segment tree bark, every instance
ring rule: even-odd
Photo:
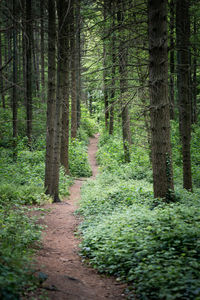
[[[112,62],[111,75],[112,79],[111,80],[111,86],[112,88],[110,94],[110,100],[111,98],[110,104],[110,108],[109,113],[110,117],[109,124],[109,134],[111,135],[113,134],[114,126],[114,107],[115,89],[115,76],[116,70],[115,66],[116,62],[116,45],[115,40],[116,42],[116,37],[115,32],[112,33],[111,44],[111,64]],[[116,13],[115,6],[115,2],[113,1],[111,2],[110,3],[110,10],[112,17],[112,27],[114,31],[115,23],[115,11]]]
[[[28,145],[31,150],[32,140],[32,40],[33,42],[32,33],[32,8],[31,1],[27,0],[26,1],[26,38],[25,36],[26,42],[26,97],[27,103],[26,101],[27,119],[27,129]]]
[[[76,88],[76,64],[75,49],[76,51],[75,44],[75,29],[74,10],[74,0],[71,0],[70,15],[70,47],[71,67],[71,138],[76,138],[77,132],[77,107]]]
[[[103,80],[104,88],[103,86],[104,92],[104,99],[105,117],[105,126],[106,130],[108,130],[109,114],[109,103],[108,98],[107,79],[107,75],[108,77],[107,71],[108,57],[106,41],[105,37],[107,34],[107,15],[108,5],[107,0],[104,0],[104,6],[103,10],[104,16],[104,29],[103,48],[103,69],[104,67],[103,76]]]
[[[177,60],[178,64],[177,66],[178,96],[179,114],[179,118],[180,134],[182,142],[183,171],[183,187],[188,190],[192,190],[192,185],[191,162],[190,146],[191,136],[191,114],[190,89],[189,85],[190,77],[190,61],[189,38],[190,33],[189,14],[189,0],[176,0],[176,29],[177,51]]]
[[[77,1],[76,6],[76,48],[76,93],[77,111],[77,130],[80,126],[81,112],[81,22],[80,5],[81,5],[80,1]]]
[[[61,32],[61,37],[62,37],[60,45],[61,49],[60,57],[61,61],[61,85],[62,107],[62,123],[61,146],[61,156],[60,154],[61,164],[64,166],[66,174],[69,174],[68,147],[69,149],[69,70],[70,72],[69,63],[69,46],[70,48],[69,41],[69,24],[68,15],[66,18],[64,15]],[[68,9],[68,0],[62,8],[66,16]]]
[[[193,101],[192,110],[192,124],[197,123],[197,48],[195,43],[193,46],[194,51],[193,62],[193,68],[192,85],[192,103]],[[194,17],[193,26],[194,30],[193,35],[194,33],[194,41],[196,41],[197,37],[197,19],[195,15]]]
[[[0,71],[0,83],[1,91],[0,89],[1,96],[2,108],[5,109],[5,99],[4,88],[4,84],[3,80],[2,71]],[[2,37],[0,32],[0,70],[2,67]]]
[[[42,1],[40,1],[40,38],[41,50],[40,48],[41,54],[41,71],[40,69],[41,77],[41,81],[42,97],[44,103],[45,93],[45,76],[44,72],[45,62],[44,57],[45,52],[44,45],[44,2]]]
[[[129,107],[126,97],[127,87],[127,66],[128,50],[125,44],[125,33],[122,29],[123,24],[124,20],[124,9],[125,9],[123,0],[120,0],[119,5],[118,17],[119,39],[119,68],[120,80],[121,106],[122,114],[121,112],[122,120],[122,132],[123,138],[124,156],[125,162],[130,162],[130,145],[131,141],[130,128]]]
[[[174,117],[174,109],[175,105],[174,96],[174,82],[175,66],[175,62],[174,41],[175,20],[175,9],[174,0],[171,0],[170,3],[170,117],[173,121]]]
[[[149,29],[149,78],[150,100],[150,113],[151,121],[152,143],[152,155],[153,177],[154,198],[160,197],[165,199],[169,198],[169,191],[173,189],[173,181],[172,172],[171,155],[170,132],[170,109],[168,97],[168,66],[167,37],[167,0],[162,1],[156,0],[148,0],[148,7]]]
[[[55,44],[56,46],[56,30],[55,7],[55,0],[48,0],[48,90],[47,109],[47,113],[46,136],[46,147],[45,170],[45,187],[46,193],[52,195],[51,191],[52,189],[53,162],[54,152],[54,123],[55,107],[56,85],[55,87],[56,81],[56,49]]]
[[[15,17],[16,5],[15,0],[13,0],[13,80],[12,99],[12,113],[13,119],[12,117],[13,127],[13,157],[14,161],[16,160],[17,156],[17,150],[16,152],[17,144],[17,91],[16,87],[17,83],[17,34]]]

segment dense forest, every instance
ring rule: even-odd
[[[90,137],[99,131],[100,135],[97,156],[99,174],[95,180],[86,182],[82,189],[82,196],[78,213],[85,217],[79,229],[82,240],[80,247],[83,260],[90,260],[90,264],[100,272],[115,276],[128,284],[127,299],[195,299],[200,300],[200,95],[200,8],[198,0],[97,0],[33,0],[0,0],[0,224],[0,299],[26,299],[27,294],[38,286],[32,267],[32,257],[39,244],[42,228],[36,221],[33,211],[44,213],[42,206],[46,202],[57,203],[69,194],[69,187],[77,177],[91,177],[91,171],[87,155],[87,148]]]

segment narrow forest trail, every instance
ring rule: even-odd
[[[78,206],[78,201],[80,198],[80,190],[85,179],[77,179],[71,187],[70,190],[70,197],[62,202],[44,206],[50,209],[45,218],[43,223],[48,226],[43,234],[42,247],[38,254],[37,261],[40,271],[48,275],[48,279],[43,284],[43,286],[47,291],[49,299],[56,300],[98,300],[111,299],[115,300],[124,299],[123,291],[124,285],[117,283],[114,279],[99,275],[96,271],[82,263],[79,255],[77,254],[80,241],[73,235],[77,229],[78,219],[74,214],[74,213]],[[96,176],[98,169],[96,162],[95,155],[97,150],[98,134],[93,138],[91,138],[88,150],[89,161],[91,165],[93,173],[92,178]]]

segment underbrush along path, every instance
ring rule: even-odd
[[[44,206],[51,210],[45,217],[44,222],[47,227],[43,235],[42,248],[39,252],[37,260],[40,272],[47,274],[48,278],[43,284],[43,286],[47,291],[49,299],[55,300],[98,300],[111,299],[115,300],[124,299],[123,291],[124,285],[116,282],[115,279],[100,275],[93,269],[83,264],[79,255],[77,254],[79,241],[74,234],[77,229],[79,221],[74,213],[78,206],[78,201],[80,198],[80,189],[84,181],[83,177],[82,180],[76,179],[70,190],[70,197],[62,202]],[[90,142],[88,152],[89,161],[92,168],[93,174],[91,178],[95,178],[98,170],[95,157],[97,149],[98,135],[95,135],[95,137],[90,139]]]

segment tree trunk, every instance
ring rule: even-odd
[[[17,156],[16,148],[17,146],[17,91],[16,87],[17,83],[17,53],[16,49],[17,45],[17,38],[16,40],[17,34],[15,16],[16,7],[15,2],[15,0],[13,0],[13,76],[12,103],[12,109],[13,119],[12,117],[13,125],[13,157],[14,161],[16,160]]]
[[[71,138],[76,138],[77,132],[77,111],[76,84],[76,59],[75,54],[76,50],[75,45],[75,31],[74,8],[74,0],[71,0],[70,15],[70,40],[71,68]]]
[[[125,33],[122,29],[123,24],[124,20],[124,9],[125,9],[124,5],[123,0],[121,0],[119,3],[118,19],[119,37],[119,68],[120,80],[121,106],[122,114],[121,112],[122,120],[122,128],[123,140],[124,154],[125,162],[130,162],[130,145],[131,141],[130,132],[130,125],[129,110],[129,106],[127,102],[126,96],[127,88],[127,66],[128,50],[125,44]]]
[[[27,118],[27,129],[28,145],[31,150],[32,138],[32,40],[33,42],[32,35],[32,8],[31,1],[27,0],[26,1],[26,38],[25,36],[26,42],[26,96],[27,104],[26,102]]]
[[[111,40],[111,54],[112,60],[111,77],[112,75],[111,84],[111,90],[110,99],[111,97],[109,116],[110,114],[109,130],[109,134],[111,135],[113,134],[114,126],[114,107],[115,89],[115,76],[116,70],[115,66],[116,62],[116,47],[115,43],[116,37],[115,33],[113,32]],[[112,27],[114,31],[115,23],[115,5],[114,1],[112,2],[110,2],[110,10],[112,17]]]
[[[80,4],[81,4],[80,1],[77,1],[76,6],[76,84],[77,82],[76,89],[76,93],[77,111],[77,128],[81,127],[80,126],[81,112],[81,23]]]
[[[154,197],[169,198],[169,191],[173,189],[173,182],[172,171],[171,156],[170,133],[170,109],[168,97],[168,70],[167,33],[167,0],[163,1],[155,0],[148,0],[148,7],[149,29],[149,78],[150,100],[151,131],[152,133],[152,155],[153,177]]]
[[[178,96],[179,114],[180,134],[182,142],[183,169],[183,187],[188,190],[192,190],[191,160],[190,148],[191,134],[191,113],[190,90],[189,84],[190,78],[190,62],[189,39],[190,28],[189,19],[189,4],[188,0],[177,0],[176,5],[176,28],[177,50],[177,58],[178,66],[177,64],[178,88]]]
[[[103,75],[104,93],[104,99],[105,117],[105,126],[106,130],[108,130],[109,112],[108,92],[107,85],[107,75],[108,77],[107,70],[107,63],[108,57],[106,41],[105,37],[107,33],[107,13],[108,5],[107,0],[104,0],[104,7],[103,11],[104,15],[104,30],[103,47],[103,69],[104,67]]]
[[[61,146],[61,156],[60,154],[61,164],[64,166],[66,174],[69,174],[68,148],[69,146],[69,70],[70,72],[69,63],[69,23],[68,19],[63,16],[63,20],[61,32],[61,37],[62,37],[60,45],[61,49],[60,57],[61,61],[61,87],[62,105],[62,123]],[[65,4],[62,8],[64,15],[67,13],[68,9],[68,4],[66,1]]]
[[[174,49],[174,36],[175,24],[175,20],[174,15],[175,17],[174,4],[174,0],[171,0],[170,3],[170,117],[173,121],[174,117],[174,108],[175,104],[174,99],[174,76],[175,72]]]
[[[46,136],[46,147],[45,170],[45,187],[46,193],[51,195],[52,185],[53,166],[54,148],[53,150],[54,142],[54,124],[55,106],[56,86],[55,88],[56,72],[56,49],[55,45],[56,41],[56,31],[55,8],[55,0],[48,0],[48,90],[47,109],[47,113]]]
[[[193,46],[194,50],[193,65],[193,69],[192,86],[192,99],[193,103],[192,108],[192,124],[197,123],[197,48],[195,43]],[[194,25],[193,23],[194,30],[193,35],[194,33],[194,41],[196,41],[197,37],[197,20],[195,15],[194,18]]]
[[[40,1],[40,34],[41,54],[41,71],[40,69],[41,76],[41,80],[42,98],[44,103],[45,93],[45,83],[44,66],[45,68],[44,55],[45,54],[44,51],[45,51],[44,46],[44,2],[42,1]]]
[[[4,86],[2,72],[1,70],[0,73],[0,90],[1,88],[0,92],[1,96],[2,108],[5,109],[5,101]],[[2,67],[2,37],[0,32],[0,70]]]

